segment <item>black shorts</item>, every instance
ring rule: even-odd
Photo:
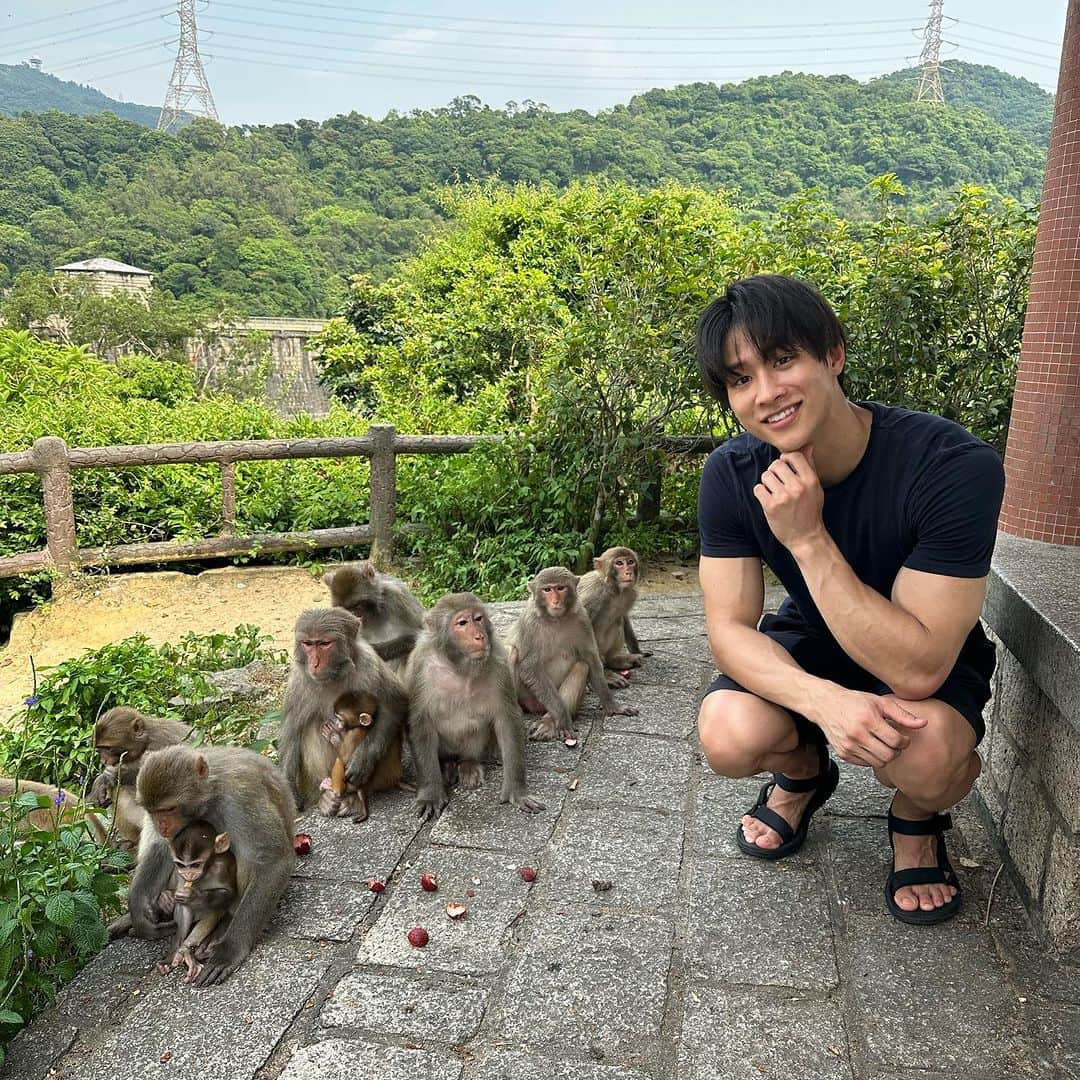
[[[798,612],[786,601],[777,614],[766,614],[760,621],[758,629],[786,650],[795,662],[809,674],[836,682],[850,689],[882,695],[894,693],[885,683],[856,664],[831,637],[825,637],[805,624]],[[982,641],[967,642],[960,658],[940,688],[931,697],[946,703],[965,717],[975,731],[977,745],[984,738],[985,728],[982,714],[991,692],[991,679],[996,660],[994,645],[983,637]],[[802,715],[791,712],[802,742],[824,743],[824,736],[819,727]],[[749,691],[727,675],[720,675],[710,686],[706,694],[719,690]]]

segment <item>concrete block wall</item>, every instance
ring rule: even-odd
[[[1076,599],[1080,585],[1080,549],[1000,535],[984,614],[999,653],[992,700],[987,707],[987,735],[981,747],[985,767],[974,791],[984,816],[1035,922],[1055,951],[1080,953],[1080,603]]]

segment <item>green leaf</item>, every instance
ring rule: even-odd
[[[45,908],[46,917],[57,926],[66,928],[71,926],[75,917],[75,898],[70,892],[61,892],[50,897],[46,903]]]

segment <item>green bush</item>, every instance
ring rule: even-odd
[[[245,665],[256,659],[284,662],[282,652],[267,647],[271,638],[260,635],[257,626],[240,625],[231,634],[187,635],[176,645],[153,646],[144,635],[135,635],[87,652],[46,672],[35,692],[27,699],[25,714],[18,725],[0,730],[0,774],[68,786],[81,786],[97,771],[93,737],[94,724],[102,712],[117,705],[131,706],[152,715],[181,715],[183,711],[169,702],[177,697],[196,702],[213,690],[206,673]],[[252,745],[260,718],[236,709],[209,707],[188,718],[203,736],[213,741]]]
[[[0,801],[0,1044],[6,1041],[78,971],[107,942],[106,921],[120,911],[126,875],[119,873],[130,865],[129,853],[102,847],[95,842],[79,810],[59,822],[55,830],[45,831],[33,827],[25,818],[31,811],[50,808],[56,800],[27,791]]]

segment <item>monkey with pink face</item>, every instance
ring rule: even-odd
[[[365,817],[366,813],[364,794],[386,759],[400,753],[408,701],[400,680],[360,634],[361,621],[343,608],[316,608],[303,612],[296,623],[293,662],[283,704],[283,720],[278,742],[280,764],[301,810],[317,800],[320,812],[328,816]],[[345,767],[346,790],[340,792],[325,783],[333,770],[344,731],[341,720],[335,717],[335,704],[346,695],[373,700],[379,718],[357,742]]]
[[[484,783],[484,760],[497,746],[502,762],[502,784],[499,801],[508,802],[525,812],[536,813],[545,806],[528,795],[524,760],[525,738],[511,672],[501,643],[495,638],[486,608],[474,594],[460,593],[443,596],[425,616],[424,628],[409,659],[405,680],[409,699],[409,739],[417,776],[417,814],[422,820],[438,816],[448,802],[447,787],[457,780],[463,788],[478,788]]]

